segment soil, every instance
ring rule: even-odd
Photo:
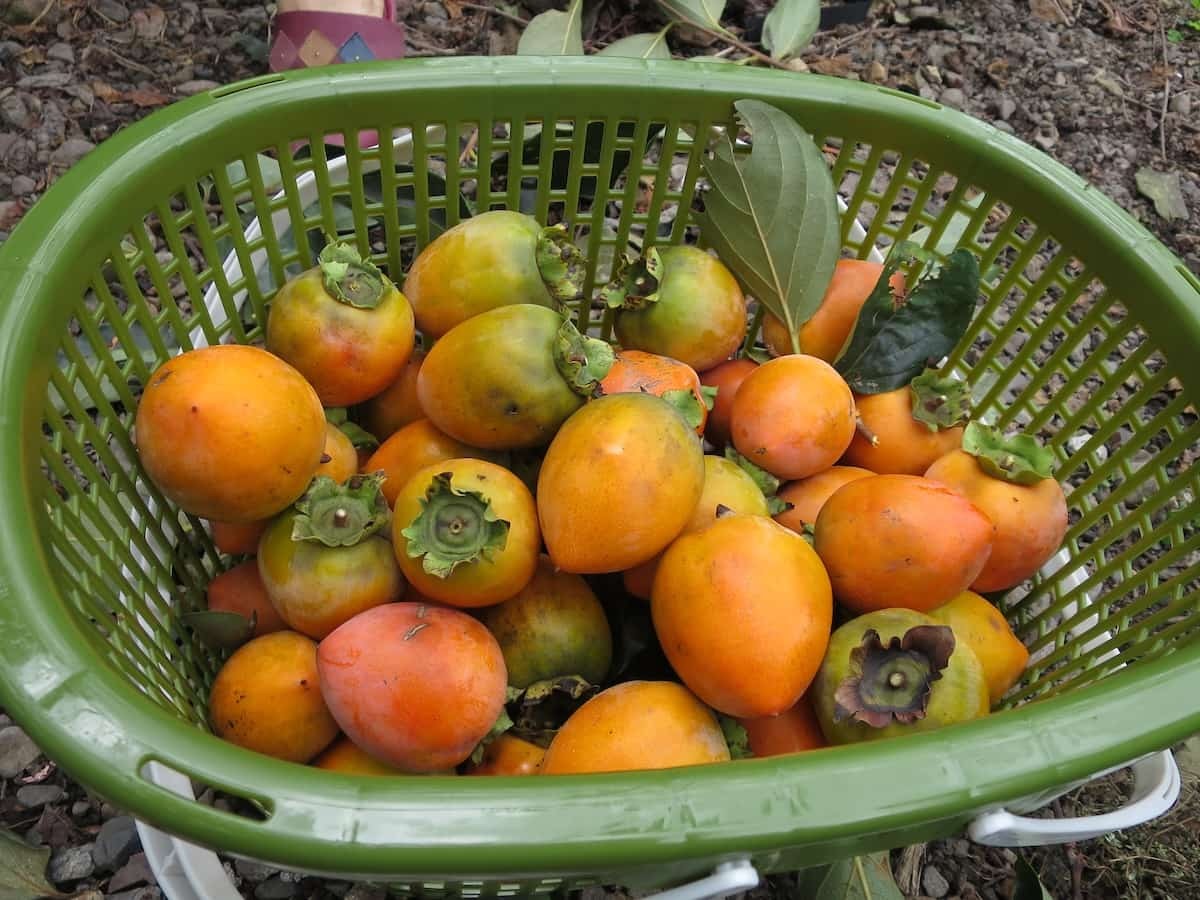
[[[820,31],[796,68],[887,84],[961,109],[1025,140],[1079,173],[1142,222],[1194,272],[1200,274],[1200,114],[1200,30],[1186,24],[1200,15],[1183,0],[994,0],[988,3],[891,1],[872,3],[869,16]],[[265,72],[271,10],[266,3],[135,2],[126,0],[0,0],[0,241],[59,175],[123,126],[183,96]],[[0,717],[0,759],[14,774],[0,782],[0,823],[35,845],[51,848],[50,878],[60,890],[140,900],[159,897],[126,816],[88,793],[23,741],[5,717]],[[1193,766],[1180,803],[1164,819],[1102,839],[1023,853],[1056,898],[1180,898],[1200,896],[1200,841],[1195,824],[1200,798]],[[401,1],[411,56],[514,53],[521,26],[517,23],[555,4],[537,0],[489,11],[490,3]],[[1006,898],[1012,895],[1019,856],[1008,849],[982,848],[959,837],[893,853],[893,865],[908,897]],[[228,868],[245,897],[372,897],[372,891],[238,864]],[[659,24],[653,4],[610,0],[589,4],[584,27],[588,51]],[[1057,801],[1045,814],[1079,815],[1111,809],[1128,793],[1127,774],[1100,780]],[[1144,168],[1177,179],[1186,213],[1167,219],[1139,189],[1136,174]],[[724,23],[751,45],[759,40],[768,1],[730,0]],[[668,40],[676,56],[746,53],[694,31],[675,29]],[[751,894],[756,897],[799,897],[795,878],[782,875]],[[863,6],[826,4],[828,17]],[[625,896],[589,888],[588,898]]]

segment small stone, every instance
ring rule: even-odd
[[[297,883],[284,880],[278,876],[273,876],[257,886],[254,891],[254,897],[258,900],[286,900],[294,895],[297,889]]]
[[[448,14],[443,5],[439,2],[425,2],[423,9],[425,15],[428,20],[441,21],[443,22],[448,20]]]
[[[65,166],[72,166],[96,147],[92,142],[79,138],[70,138],[51,154],[51,162]]]
[[[175,89],[178,94],[185,96],[191,96],[206,91],[212,90],[220,86],[218,82],[209,80],[199,79],[194,79],[178,85]]]
[[[323,889],[336,897],[343,898],[348,893],[352,886],[349,882],[345,882],[329,881],[322,885]]]
[[[1015,134],[1015,129],[1008,121],[998,120],[991,124],[998,130],[1010,134]]]
[[[940,96],[940,102],[944,105],[950,106],[957,109],[961,109],[965,104],[965,96],[963,91],[958,88],[948,88],[943,90]]]
[[[70,65],[74,64],[75,60],[75,53],[71,44],[64,42],[56,42],[49,47],[46,51],[47,59],[60,61]]]
[[[59,885],[89,877],[96,870],[92,855],[93,843],[80,846],[63,848],[57,851],[51,856],[47,869],[47,878],[52,882]]]
[[[18,775],[35,761],[41,755],[41,751],[19,726],[10,726],[0,730],[0,777],[12,778]]]
[[[234,864],[237,874],[244,879],[252,883],[257,884],[265,881],[272,876],[277,874],[279,870],[256,861],[240,859],[235,860]]]
[[[16,793],[16,800],[27,809],[32,809],[54,803],[61,799],[65,796],[65,791],[57,785],[27,785],[18,789]]]
[[[103,17],[119,24],[127,21],[130,17],[130,12],[126,6],[117,0],[96,0],[91,5],[92,10],[98,13]]]
[[[107,887],[108,892],[117,892],[136,885],[153,883],[155,879],[145,854],[137,853],[112,876]]]
[[[23,131],[30,129],[35,123],[35,119],[23,95],[16,93],[12,93],[0,100],[0,121]]]
[[[18,88],[61,88],[70,83],[73,77],[69,72],[46,72],[39,74],[26,76],[18,80],[17,84]]]
[[[970,842],[964,839],[956,839],[951,842],[951,848],[953,853],[956,857],[965,858],[969,856],[971,849]]]
[[[345,894],[345,900],[384,900],[387,896],[386,890],[381,887],[361,883],[357,883]]]
[[[1172,98],[1169,105],[1170,110],[1183,116],[1187,116],[1191,113],[1192,107],[1192,101],[1190,95],[1186,93],[1179,93]]]
[[[98,870],[102,872],[112,871],[124,865],[134,853],[140,849],[140,840],[134,819],[129,816],[119,816],[104,823],[97,836],[93,857]]]
[[[948,893],[951,886],[947,880],[934,865],[927,865],[924,869],[922,876],[922,887],[926,895],[937,899],[945,897]]]
[[[1033,137],[1033,142],[1047,152],[1057,145],[1059,138],[1059,134],[1057,128],[1052,124],[1046,124]]]
[[[873,60],[868,68],[867,75],[868,81],[878,84],[886,82],[888,75],[888,71],[887,67],[877,60]]]
[[[22,45],[15,41],[8,40],[4,41],[0,41],[0,63],[4,63],[18,55],[23,51]]]
[[[92,808],[92,804],[86,800],[79,800],[72,805],[71,814],[73,818],[80,818],[86,815]]]
[[[1002,98],[999,102],[997,111],[1000,119],[1007,121],[1016,112],[1017,106],[1015,102],[1008,96]]]
[[[923,18],[936,18],[940,17],[940,12],[937,7],[930,5],[919,5],[911,7],[910,14],[914,19]]]

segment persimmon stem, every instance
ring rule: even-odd
[[[879,438],[860,417],[856,416],[856,429],[859,434],[870,443],[873,448],[879,446]]]

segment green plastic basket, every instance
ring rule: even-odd
[[[193,842],[286,867],[423,884],[426,894],[548,892],[581,882],[664,883],[689,878],[744,853],[767,873],[955,833],[975,815],[1162,749],[1200,728],[1197,469],[1200,283],[1138,224],[1069,170],[990,126],[906,93],[835,79],[694,63],[600,59],[473,58],[349,66],[268,76],[184,100],[115,135],[68,172],[27,215],[0,252],[0,464],[6,489],[0,497],[0,702],[71,775],[147,823]],[[523,208],[542,218],[566,218],[588,255],[589,295],[629,240],[668,243],[703,237],[693,223],[707,138],[732,124],[734,100],[758,97],[793,114],[826,150],[845,203],[843,248],[858,257],[914,234],[929,247],[967,246],[991,272],[972,331],[947,364],[971,374],[978,411],[1001,425],[1024,425],[1056,450],[1071,509],[1064,553],[1053,568],[1001,601],[1035,660],[998,713],[979,721],[874,745],[669,771],[521,779],[376,779],[341,776],[247,753],[208,734],[205,693],[221,659],[185,637],[177,618],[232,559],[218,555],[201,522],[173,510],[140,470],[129,432],[141,383],[181,346],[258,339],[270,294],[287,275],[314,262],[307,234],[354,228],[361,249],[398,276],[419,246],[475,208]],[[257,818],[184,799],[146,777],[152,761],[261,808]],[[348,134],[345,168],[290,148]],[[278,157],[282,194],[254,161],[260,151]],[[364,152],[353,137],[362,130],[398,138]],[[597,330],[607,326],[585,301],[578,312]],[[306,204],[296,185],[311,179],[318,200]],[[476,155],[460,153],[477,128]]]

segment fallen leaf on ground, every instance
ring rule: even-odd
[[[165,95],[155,91],[143,89],[139,89],[128,92],[125,97],[139,107],[146,108],[164,105],[170,102],[170,98]]]
[[[1160,173],[1148,167],[1143,167],[1135,173],[1135,179],[1139,192],[1153,201],[1157,213],[1163,218],[1169,221],[1177,219],[1187,219],[1188,213],[1182,192],[1179,176],[1177,172]]]
[[[1030,0],[1030,9],[1034,17],[1043,21],[1058,24],[1069,24],[1062,10],[1054,0]]]

